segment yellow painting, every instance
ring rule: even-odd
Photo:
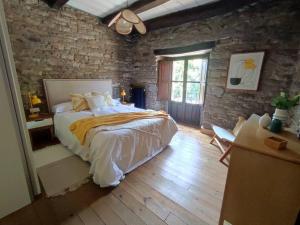
[[[228,73],[227,83],[226,85],[227,89],[240,90],[244,90],[255,91],[258,89],[258,85],[262,66],[264,56],[264,52],[255,52],[253,53],[248,53],[234,54],[231,56],[229,68]]]

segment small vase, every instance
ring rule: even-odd
[[[278,119],[273,119],[271,123],[270,130],[271,132],[276,133],[280,133],[282,129],[282,121]]]
[[[274,113],[273,115],[273,119],[277,119],[281,121],[284,126],[287,121],[289,116],[288,114],[288,110],[280,109],[276,108]]]
[[[260,117],[259,122],[259,126],[263,128],[267,128],[271,122],[272,120],[268,113],[265,113],[264,115]]]

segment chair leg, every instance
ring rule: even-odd
[[[214,135],[211,140],[210,143],[211,144],[213,144],[214,140],[215,142],[216,135]]]
[[[225,153],[226,149],[224,149],[223,145],[222,145],[217,136],[216,136],[214,140],[216,142],[216,146],[219,148],[223,155]]]
[[[225,149],[224,148],[220,142],[217,137],[217,135],[214,135],[210,142],[210,144],[214,145],[214,143],[215,141],[217,145],[216,145],[221,151],[223,153],[220,159],[219,158],[219,162],[220,162],[226,166],[228,167],[228,166],[225,162],[224,164],[224,160],[230,152],[231,150],[232,144],[228,144],[230,145]]]
[[[229,164],[227,164],[223,161],[221,162],[219,163],[221,163],[227,167],[229,167]]]
[[[225,151],[224,153],[219,160],[220,162],[224,164],[223,161],[231,151],[232,146],[230,143],[229,145]]]

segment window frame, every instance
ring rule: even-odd
[[[184,98],[183,93],[184,95],[184,87],[185,71],[185,61],[181,59],[174,59],[173,62],[173,68],[174,66],[174,62],[177,61],[184,61],[184,66],[183,75],[183,79],[182,81],[174,80],[173,79],[174,75],[173,77],[173,73],[172,72],[171,83],[171,101],[176,102],[180,103],[183,102]],[[182,100],[179,102],[180,101],[176,101],[172,100],[172,93],[173,83],[182,83],[182,88],[183,86],[182,93],[183,91],[182,96]]]
[[[174,81],[173,79],[173,75],[172,73],[171,84],[171,94],[172,96],[172,91],[173,83],[182,83],[183,85],[182,101],[173,101],[171,96],[170,101],[178,103],[188,104],[197,105],[204,105],[206,92],[207,81],[209,64],[209,54],[205,54],[203,55],[187,56],[170,58],[173,62],[173,66],[175,61],[179,61],[183,60],[184,62],[184,68],[183,77],[183,81]],[[200,80],[201,81],[188,81],[187,79],[188,65],[188,61],[194,59],[206,59],[207,61],[207,65],[205,81],[202,80],[202,76]],[[200,102],[199,104],[191,103],[186,102],[186,96],[187,84],[190,83],[196,83],[200,85],[200,94],[199,98]],[[203,84],[205,89],[203,95],[202,97],[201,95],[201,88]],[[202,103],[201,100],[201,99],[203,99]]]

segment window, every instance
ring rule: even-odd
[[[184,61],[182,60],[178,60],[180,61],[174,61],[173,64],[172,81],[172,85],[171,100],[174,101],[178,102],[182,102],[183,98],[183,91],[184,73]]]
[[[171,100],[175,102],[181,102],[191,104],[203,104],[205,91],[207,71],[208,62],[207,58],[188,58],[186,59],[173,61],[172,86],[171,96]]]

